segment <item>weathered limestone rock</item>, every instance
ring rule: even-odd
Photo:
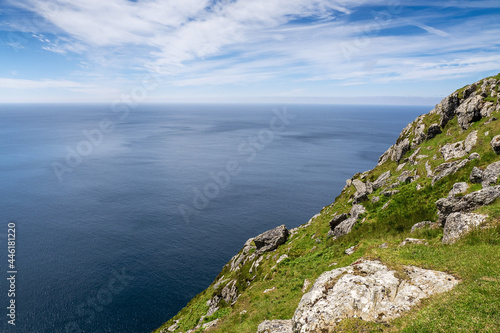
[[[436,167],[434,173],[438,175],[433,177],[432,184],[433,185],[438,181],[445,177],[455,173],[456,172],[463,167],[470,161],[467,159],[464,160],[444,163]]]
[[[410,144],[408,138],[405,138],[403,141],[396,145],[396,146],[392,159],[397,162],[399,163],[399,162],[402,158],[410,149]]]
[[[455,92],[454,93],[444,98],[438,106],[436,107],[437,113],[441,115],[440,124],[438,125],[442,128],[446,125],[448,121],[452,119],[455,115],[455,111],[458,106],[460,102],[459,101],[458,94],[459,93]]]
[[[284,254],[280,256],[276,262],[276,264],[278,264],[290,256],[286,255],[288,254]]]
[[[403,242],[399,244],[399,247],[406,246],[404,245],[411,244],[421,244],[428,245],[428,244],[425,240],[425,239],[407,238],[403,241]]]
[[[351,255],[355,252],[356,248],[356,245],[353,246],[345,250],[344,253],[347,255]]]
[[[460,158],[465,156],[466,154],[464,147],[464,142],[462,141],[458,141],[458,142],[450,144],[449,143],[445,145],[439,150],[440,152],[443,156],[445,160],[446,161],[455,158]]]
[[[209,308],[209,309],[207,312],[206,316],[210,316],[214,314],[215,312],[219,310],[219,303],[222,298],[216,295],[209,300],[208,300],[206,304]]]
[[[433,172],[431,167],[429,163],[429,161],[426,161],[425,167],[426,169],[427,176],[428,178],[432,178],[433,176]]]
[[[335,227],[329,235],[331,234],[331,236],[335,237],[339,237],[349,233],[352,229],[354,225],[358,223],[358,219],[360,215],[366,212],[366,210],[363,205],[355,204],[352,208],[350,212],[350,217],[344,220],[337,225]]]
[[[366,213],[366,210],[364,206],[359,204],[357,205],[353,205],[350,212],[351,217],[356,218],[356,219],[362,214]]]
[[[444,233],[442,242],[445,244],[451,244],[455,242],[462,237],[484,222],[488,216],[486,215],[470,213],[455,212],[451,214],[446,218],[446,222],[444,228]]]
[[[456,183],[454,184],[452,189],[449,193],[448,197],[453,197],[457,195],[458,194],[465,193],[467,190],[469,186],[466,182],[459,182],[461,183]]]
[[[477,131],[472,131],[467,137],[464,141],[459,141],[451,144],[447,144],[442,147],[440,151],[446,161],[455,158],[460,158],[465,156],[470,152],[477,142]]]
[[[349,217],[349,214],[344,213],[342,214],[338,214],[333,217],[330,221],[329,223],[331,230],[334,230],[337,225],[338,227],[338,225]]]
[[[495,185],[497,181],[500,174],[500,161],[488,165],[482,174],[482,184],[483,188],[486,187],[490,186]]]
[[[389,197],[396,194],[400,192],[399,190],[385,190],[387,191],[383,191],[381,194],[387,197]]]
[[[418,123],[414,131],[414,136],[413,140],[411,144],[411,148],[414,149],[426,139],[425,126],[426,125],[422,123]]]
[[[476,145],[478,136],[478,131],[476,130],[469,133],[469,134],[465,140],[464,143],[464,147],[466,152],[469,153],[471,152],[472,148]]]
[[[384,186],[387,182],[391,175],[391,173],[392,172],[388,171],[383,173],[372,183],[373,190],[375,190]]]
[[[500,197],[500,185],[495,185],[497,186],[488,187],[468,194],[460,198],[454,197],[443,198],[436,201],[436,205],[438,210],[439,221],[442,226],[449,215],[455,212],[469,212],[481,206],[491,204],[496,198]]]
[[[292,321],[290,320],[267,320],[259,324],[258,328],[257,333],[293,333],[292,328]]]
[[[475,153],[470,154],[468,158],[469,160],[480,159],[480,155],[479,154],[474,152]]]
[[[410,232],[412,233],[419,229],[422,229],[428,226],[430,226],[434,223],[431,221],[421,221],[423,222],[419,222],[413,225]]]
[[[287,241],[289,233],[285,225],[280,226],[275,228],[267,231],[254,238],[253,240],[255,244],[257,252],[261,253],[271,251],[275,249],[280,245],[285,243]]]
[[[412,181],[414,177],[414,174],[411,172],[407,170],[404,170],[397,178],[397,180],[401,183],[408,183]]]
[[[498,135],[494,137],[493,138],[490,143],[491,143],[492,148],[496,154],[500,154],[500,135]]]
[[[202,329],[206,329],[216,326],[219,320],[220,319],[216,319],[214,320],[209,322],[202,325]]]
[[[483,180],[483,170],[477,167],[474,167],[471,172],[469,179],[471,183],[481,183]]]
[[[421,300],[434,294],[449,291],[459,283],[453,276],[442,272],[427,270],[412,266],[405,266],[404,271],[408,279],[400,279],[395,273],[382,263],[378,261],[361,260],[350,266],[326,272],[319,277],[310,291],[303,296],[292,319],[294,333],[323,332],[334,331],[338,322],[345,318],[356,317],[368,321],[387,321],[399,317],[404,312],[419,304]]]
[[[311,284],[311,282],[307,279],[305,279],[304,282],[302,289],[302,293],[305,293]]]
[[[482,107],[483,97],[476,95],[466,99],[456,110],[457,119],[459,124],[463,130],[468,129],[472,123],[481,119],[481,115],[480,112]]]
[[[236,286],[237,280],[234,280],[230,282],[223,288],[222,293],[222,297],[225,301],[227,304],[231,304],[231,305],[235,303],[239,295],[238,294],[238,290]]]

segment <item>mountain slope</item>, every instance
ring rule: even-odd
[[[288,231],[283,225],[248,241],[244,247],[224,268],[212,285],[193,299],[187,306],[155,332],[255,332],[262,321],[281,319],[270,332],[290,332],[296,323],[290,321],[303,297],[317,278],[325,272],[367,260],[383,263],[404,280],[408,280],[406,265],[449,273],[461,282],[450,291],[423,299],[397,319],[366,321],[352,316],[330,326],[323,331],[355,332],[384,331],[493,332],[498,330],[500,319],[500,190],[498,175],[500,171],[500,128],[499,75],[465,86],[447,97],[430,112],[417,118],[404,129],[395,143],[381,157],[377,166],[373,170],[353,175],[333,204],[325,207],[305,225]]]

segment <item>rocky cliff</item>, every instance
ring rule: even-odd
[[[374,169],[353,176],[333,203],[300,227],[290,230],[283,225],[248,240],[240,252],[231,259],[210,287],[193,299],[187,306],[155,332],[258,332],[262,333],[408,331],[450,332],[497,331],[500,320],[500,134],[499,74],[464,87],[451,94],[427,114],[418,117],[403,130],[395,143],[380,158]]]

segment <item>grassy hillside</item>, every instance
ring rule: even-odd
[[[475,212],[488,214],[487,228],[478,228],[451,246],[442,244],[443,228],[425,228],[412,233],[410,229],[416,222],[438,220],[435,201],[446,196],[456,182],[469,182],[468,193],[482,189],[482,184],[472,184],[469,179],[473,167],[483,168],[500,159],[491,147],[490,140],[500,133],[500,120],[491,121],[493,117],[500,118],[497,95],[488,91],[488,96],[482,96],[483,103],[490,102],[495,110],[491,115],[474,122],[467,130],[461,130],[456,116],[441,128],[442,133],[410,149],[399,162],[388,160],[367,173],[354,175],[353,179],[374,181],[383,173],[390,170],[391,176],[387,184],[397,183],[392,190],[400,190],[391,196],[383,196],[384,187],[374,190],[362,204],[368,211],[360,217],[364,221],[356,225],[349,234],[335,239],[328,236],[329,222],[336,214],[349,212],[356,189],[347,185],[331,205],[327,206],[305,227],[294,230],[286,243],[271,252],[264,253],[259,266],[250,270],[255,260],[249,261],[238,270],[232,272],[227,264],[212,285],[193,299],[187,306],[155,332],[168,332],[167,328],[172,327],[174,332],[186,332],[191,329],[195,332],[213,332],[256,333],[258,324],[267,319],[291,319],[304,291],[305,278],[313,283],[320,274],[328,270],[349,265],[360,258],[378,259],[396,270],[403,265],[411,265],[448,272],[461,280],[460,284],[450,292],[431,297],[403,316],[393,321],[376,323],[353,319],[344,320],[337,328],[339,332],[499,332],[500,322],[500,198],[487,206],[479,207]],[[477,142],[471,151],[479,154],[481,158],[471,160],[462,168],[432,185],[432,178],[427,176],[426,161],[432,170],[445,161],[439,149],[446,144],[465,140],[472,131],[477,131]],[[216,295],[220,295],[225,283],[235,279],[239,297],[233,305],[221,301],[220,309],[210,316],[203,318],[209,308],[206,302]],[[431,112],[409,125],[397,141],[403,140],[406,134],[412,143],[416,126],[423,123],[427,127],[440,121],[439,113]],[[407,237],[425,239],[428,245],[415,245],[397,246]],[[404,172],[414,175],[417,180],[401,183],[396,179]],[[211,322],[218,318],[217,324],[210,329],[194,328],[199,324]],[[412,163],[407,159],[419,148],[419,159]],[[343,252],[352,245],[357,247],[351,256]],[[285,254],[289,256],[277,264],[277,259]],[[456,92],[462,99],[465,87]],[[445,162],[452,162],[464,158],[455,158]],[[481,90],[483,81],[476,84]],[[215,288],[214,283],[224,281]],[[387,243],[387,247],[381,248],[382,243]]]

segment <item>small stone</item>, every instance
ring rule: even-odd
[[[470,154],[468,158],[469,160],[480,159],[480,155],[477,153],[473,153],[471,154]]]
[[[293,332],[292,327],[292,321],[290,320],[267,320],[258,325],[257,333],[291,333]]]
[[[388,244],[386,243],[384,243],[380,245],[379,248],[388,248]]]
[[[302,289],[302,293],[305,293],[310,285],[311,285],[311,282],[307,279],[305,279],[304,282]]]
[[[382,206],[381,210],[385,210],[389,205],[390,204],[390,200]]]
[[[412,233],[419,229],[421,229],[428,226],[430,226],[434,223],[431,221],[422,221],[424,222],[419,222],[413,225],[410,232]]]
[[[357,245],[353,246],[345,250],[345,254],[350,255],[352,255],[355,251],[356,246]]]
[[[423,239],[407,238],[398,246],[401,247],[407,245],[407,244],[428,245],[428,243]]]
[[[282,254],[284,255],[280,256],[276,263],[277,264],[278,264],[284,260],[284,259],[288,258],[288,255],[286,254]]]
[[[266,294],[271,292],[277,289],[275,288],[277,287],[272,287],[272,288],[264,290],[264,291],[262,292]]]

